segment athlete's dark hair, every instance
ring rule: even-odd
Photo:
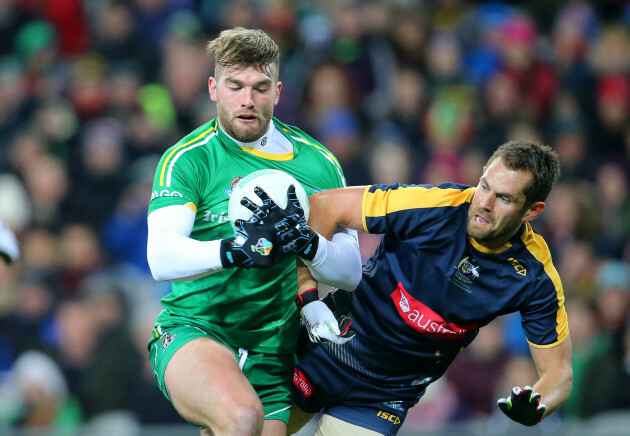
[[[218,37],[208,43],[206,47],[206,51],[209,56],[215,59],[215,76],[217,71],[218,66],[224,67],[235,66],[241,68],[255,67],[270,75],[270,66],[274,64],[277,66],[273,79],[277,80],[280,54],[277,44],[263,31],[259,29],[248,29],[241,27],[234,27],[236,28],[222,31]]]
[[[510,170],[522,170],[531,172],[533,175],[533,181],[531,185],[525,189],[526,201],[525,207],[537,201],[545,201],[554,185],[557,181],[560,175],[560,166],[559,157],[556,151],[549,146],[530,141],[518,140],[520,141],[510,141],[500,146],[487,161],[486,166],[499,157]]]

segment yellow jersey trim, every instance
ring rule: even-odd
[[[301,142],[312,146],[316,148],[327,155],[340,169],[341,166],[337,159],[331,152],[327,150],[323,147],[316,144],[312,143],[304,138],[296,136],[292,136],[292,138]]]
[[[193,203],[191,202],[189,202],[184,205],[187,207],[188,207],[194,211],[196,215],[197,211],[197,206]]]
[[[468,235],[468,240],[474,248],[478,251],[489,254],[494,254],[499,253],[506,250],[513,245],[509,242],[499,247],[495,248],[489,248],[484,246],[479,243],[472,237]]]
[[[293,159],[294,155],[293,151],[287,153],[281,154],[276,154],[268,153],[261,151],[253,149],[249,147],[239,146],[245,152],[253,155],[259,157],[269,160],[278,161],[287,161]]]
[[[367,228],[366,215],[368,195],[371,185],[367,185],[365,189],[363,194],[362,205],[362,220],[363,228],[364,232],[369,233],[369,232]]]
[[[541,345],[530,343],[533,347],[540,348],[551,348],[565,341],[569,334],[569,329],[566,311],[564,304],[565,300],[562,283],[559,275],[552,262],[551,255],[547,245],[543,238],[534,232],[529,223],[526,223],[527,227],[526,231],[520,236],[530,253],[544,266],[545,273],[549,276],[553,283],[556,291],[559,309],[556,316],[556,330],[558,337],[556,342],[546,345]]]
[[[369,192],[370,186],[367,186],[364,192],[363,203],[363,223],[365,231],[367,232],[366,221],[367,217],[373,217],[384,216],[388,214],[405,210],[423,208],[450,207],[456,207],[471,200],[475,188],[469,188],[463,191],[455,188],[447,188],[414,186],[402,187],[395,190],[378,190],[374,192]]]

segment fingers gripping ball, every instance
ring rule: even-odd
[[[262,188],[277,205],[282,209],[286,209],[288,201],[287,190],[291,184],[295,185],[297,197],[304,212],[306,219],[308,219],[309,209],[309,205],[307,195],[303,187],[294,177],[283,171],[272,169],[263,169],[252,173],[246,176],[235,185],[230,196],[228,207],[228,216],[232,224],[237,220],[249,221],[253,214],[252,210],[244,205],[241,201],[245,196],[252,202],[258,205],[262,205],[262,201],[254,191],[256,187]]]

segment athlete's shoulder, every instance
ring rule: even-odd
[[[273,118],[276,128],[286,135],[291,139],[306,145],[306,149],[310,149],[315,150],[324,151],[332,156],[332,153],[322,144],[310,135],[303,131],[299,127],[287,124],[282,122],[276,118]]]
[[[531,253],[534,258],[543,265],[552,263],[551,251],[543,236],[536,232],[530,223],[526,222],[520,235],[520,240],[522,241],[524,248],[527,252]]]
[[[172,177],[179,173],[204,172],[207,167],[210,160],[208,150],[220,149],[217,147],[208,147],[207,144],[216,137],[217,127],[216,120],[212,120],[196,129],[184,137],[175,144],[167,149],[163,154],[158,165],[155,182],[162,186],[170,184]]]
[[[522,242],[522,251],[523,255],[519,256],[524,268],[533,273],[531,277],[538,282],[542,283],[546,282],[561,292],[562,288],[561,279],[559,274],[554,266],[551,252],[543,236],[534,230],[529,222],[525,222],[523,226],[523,230],[520,234],[519,238]]]
[[[446,183],[438,185],[424,184],[403,184],[397,183],[390,185],[372,185],[367,188],[365,195],[366,202],[377,203],[390,203],[388,210],[424,208],[449,207],[456,207],[470,202],[476,188],[466,185],[451,183]]]
[[[346,183],[341,166],[335,155],[320,143],[309,135],[297,127],[286,124],[276,118],[272,118],[276,128],[281,132],[293,143],[298,156],[296,160],[308,166],[309,177],[311,178],[320,176],[324,178],[319,189],[328,189],[346,186]],[[317,167],[322,171],[312,172]]]
[[[188,150],[193,150],[208,143],[212,140],[217,137],[218,129],[218,124],[216,118],[200,126],[183,137],[175,144],[168,149],[164,154],[167,155],[175,151]]]
[[[321,144],[311,136],[298,127],[296,126],[287,124],[281,121],[277,118],[273,116],[273,121],[277,129],[285,134],[299,138],[301,138],[313,143]]]

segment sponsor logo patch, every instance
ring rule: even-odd
[[[254,250],[264,256],[268,256],[270,254],[273,247],[273,244],[265,238],[261,238],[253,248],[253,250]]]
[[[405,323],[417,331],[425,335],[447,339],[458,339],[462,337],[469,331],[477,330],[478,325],[463,325],[446,322],[442,317],[420,301],[411,296],[404,288],[402,283],[398,283],[398,287],[390,295],[399,314]]]
[[[383,403],[383,405],[392,409],[400,412],[404,412],[405,409],[402,401],[390,401],[392,402],[387,402]]]
[[[304,375],[304,374],[300,372],[297,368],[294,368],[294,373],[293,382],[296,387],[303,393],[306,398],[310,397],[314,391],[314,389],[311,384]]]
[[[431,377],[422,377],[414,379],[411,383],[411,386],[428,385],[434,379]]]
[[[162,348],[163,350],[167,348],[174,339],[176,335],[177,334],[171,334],[167,332],[162,335]]]
[[[158,190],[154,190],[152,191],[151,200],[156,198],[167,197],[178,197],[183,198],[183,196],[180,192],[176,191],[172,191],[167,189],[163,189],[159,191]]]

